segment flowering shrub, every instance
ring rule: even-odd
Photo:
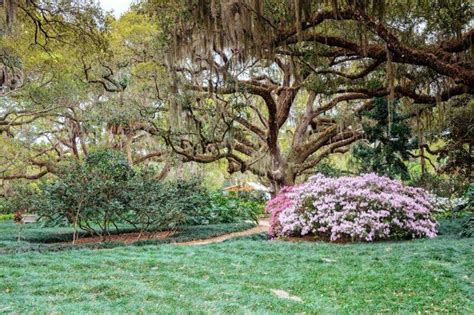
[[[341,240],[353,240],[370,241],[395,238],[435,237],[437,224],[432,215],[433,208],[429,196],[423,189],[404,186],[400,182],[372,174],[367,174],[359,177],[348,177],[330,178],[319,175],[313,177],[306,183],[283,189],[277,196],[268,203],[266,210],[272,214],[270,232],[271,236],[295,236],[314,235],[334,241]]]
[[[289,186],[282,189],[277,196],[272,199],[267,203],[266,212],[271,213],[270,226],[269,234],[272,236],[276,236],[281,228],[279,221],[279,214],[285,210],[293,207],[293,202],[291,196],[292,195],[294,186]]]

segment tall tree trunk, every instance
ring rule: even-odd
[[[426,161],[424,155],[425,154],[424,147],[422,146],[420,146],[420,156],[421,174],[423,178],[426,174]]]
[[[279,167],[275,171],[274,170],[269,178],[272,188],[272,195],[275,196],[283,188],[288,186],[292,186],[295,184],[296,176],[296,172],[288,163],[284,161],[280,161]]]
[[[88,154],[87,144],[86,143],[83,136],[84,136],[83,132],[81,131],[83,130],[81,130],[78,135],[80,143],[84,156],[87,156]]]

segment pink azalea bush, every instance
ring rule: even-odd
[[[314,235],[327,238],[331,241],[346,240],[371,241],[398,238],[406,238],[435,237],[437,233],[437,224],[432,215],[433,208],[428,193],[422,189],[405,186],[398,181],[372,174],[368,174],[356,177],[348,177],[330,178],[319,175],[313,176],[307,183],[285,188],[274,198],[268,204],[266,210],[271,213],[270,234],[275,237],[282,236],[297,236]]]

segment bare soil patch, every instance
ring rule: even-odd
[[[118,242],[126,244],[130,244],[138,241],[147,240],[159,240],[164,239],[170,236],[174,235],[175,231],[162,231],[164,232],[148,233],[142,233],[136,232],[113,235],[108,236],[104,239],[103,237],[97,236],[92,236],[81,238],[76,240],[75,244],[79,244],[100,243],[105,241],[108,242]],[[72,243],[72,241],[64,242],[65,243]]]

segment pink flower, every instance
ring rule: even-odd
[[[310,178],[308,182],[291,187],[286,187],[274,198],[269,202],[266,208],[267,212],[271,213],[270,229],[269,233],[273,236],[290,235],[297,236],[312,234],[328,237],[332,242],[344,237],[354,240],[370,241],[400,237],[435,237],[437,224],[432,215],[433,208],[429,196],[424,190],[419,188],[407,187],[397,181],[371,174],[354,177],[327,178],[319,174]]]

